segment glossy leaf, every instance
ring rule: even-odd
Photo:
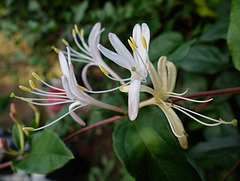
[[[152,40],[151,41],[149,50],[150,50],[149,54],[150,58],[151,61],[155,61],[158,60],[159,57],[162,56],[166,55],[170,53],[183,43],[183,38],[181,34],[177,32],[168,32],[162,34],[156,38]]]
[[[198,73],[212,74],[218,72],[227,66],[228,60],[228,53],[223,53],[218,49],[212,46],[204,46],[198,45],[200,46],[195,46],[191,48],[189,53],[187,57],[182,61],[181,60],[180,67],[183,68],[185,70]]]
[[[232,0],[231,11],[230,18],[230,22],[228,32],[227,40],[228,46],[232,56],[233,61],[235,68],[239,70],[240,72],[240,48],[239,44],[240,40],[239,32],[240,26],[240,13],[239,8],[240,10],[240,5],[239,0]]]
[[[70,160],[74,158],[71,152],[59,138],[54,132],[47,130],[42,131],[44,132],[39,132],[33,135],[30,140],[30,148],[31,148],[29,153],[23,160],[17,161],[13,161],[12,166],[13,169],[15,170],[19,169],[24,171],[28,173],[32,173],[45,174],[57,169],[63,166]]]
[[[113,136],[113,143],[116,154],[125,166],[129,173],[137,180],[162,180],[160,181],[169,180],[185,180],[201,180],[198,174],[196,171],[188,161],[183,150],[179,145],[178,141],[173,135],[170,129],[167,121],[165,117],[161,111],[156,107],[148,107],[140,110],[138,117],[134,122],[129,121],[121,124],[115,129]]]

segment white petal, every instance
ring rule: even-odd
[[[167,92],[168,90],[168,81],[166,65],[167,60],[165,56],[163,56],[159,58],[158,65],[158,73],[159,77],[161,80],[162,85],[161,86],[161,91],[163,92]]]
[[[132,67],[136,67],[136,64],[133,58],[131,53],[129,51],[125,46],[119,39],[115,34],[111,33],[109,33],[109,39],[112,45],[118,54],[122,57],[123,57],[123,60],[121,61],[125,61],[125,64],[129,64],[131,68]]]
[[[130,85],[129,89],[128,98],[128,105],[129,119],[133,121],[134,120],[135,120],[138,114],[139,107],[140,93],[140,89],[141,81],[137,80],[133,80]]]
[[[86,124],[75,112],[72,112],[72,109],[77,106],[82,105],[78,102],[73,102],[75,103],[72,103],[69,107],[70,116],[79,124],[83,126],[87,125]]]
[[[69,78],[67,76],[63,75],[61,78],[62,82],[62,85],[66,93],[68,98],[71,99],[75,99],[75,96],[72,92],[69,86]]]
[[[138,46],[142,44],[141,42],[141,38],[142,34],[140,25],[138,24],[136,24],[133,29],[133,31],[132,35],[134,40]]]
[[[69,67],[66,59],[63,53],[61,52],[60,51],[58,55],[59,59],[60,65],[63,75],[69,77]]]
[[[100,44],[99,43],[98,48],[102,53],[103,54],[108,58],[120,66],[125,68],[129,70],[131,70],[131,67],[126,60],[125,62],[124,60],[125,59],[116,53],[107,49]]]
[[[175,86],[177,74],[177,71],[175,66],[172,62],[168,61],[167,61],[166,65],[168,69],[168,92],[172,92]]]
[[[150,30],[147,24],[145,23],[143,23],[141,27],[142,27],[142,37],[143,35],[145,39],[147,44],[147,51],[149,47],[150,37]]]

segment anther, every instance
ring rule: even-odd
[[[31,99],[21,98],[19,98],[23,101],[28,102],[32,102],[32,100]]]
[[[32,90],[28,88],[27,87],[23,86],[22,86],[20,84],[19,88],[25,91],[30,92]]]
[[[172,107],[174,107],[174,106],[173,102],[170,98],[169,101]]]
[[[35,129],[32,127],[23,127],[22,130],[27,131],[33,131]]]
[[[77,88],[83,91],[87,91],[88,89],[82,86],[78,85],[77,84]]]
[[[36,88],[34,82],[31,80],[29,80],[29,84],[32,89],[35,89]]]
[[[100,70],[107,76],[109,75],[109,74],[105,68],[101,65],[99,65]]]
[[[72,30],[72,36],[75,37],[76,36],[76,32],[73,28]]]
[[[32,72],[32,76],[37,80],[39,81],[40,79],[38,75],[34,72]]]
[[[82,29],[81,28],[80,33],[81,37],[85,36],[84,35],[84,30]]]
[[[137,51],[136,50],[131,41],[128,39],[128,42],[133,52]]]
[[[74,26],[76,33],[80,33],[79,32],[77,25],[75,24]]]
[[[69,43],[64,39],[60,40],[67,46],[69,46]]]
[[[142,37],[141,35],[141,38],[142,44],[145,49],[147,49],[147,45],[146,40],[143,35]]]
[[[130,37],[130,39],[133,45],[137,48],[138,48],[137,44],[136,43],[132,37]]]

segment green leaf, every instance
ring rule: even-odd
[[[14,124],[12,129],[12,133],[14,145],[18,148],[20,148],[20,143],[19,132],[16,124]]]
[[[206,142],[203,142],[198,144],[194,147],[193,147],[189,153],[192,157],[200,159],[201,158],[207,158],[211,157],[224,156],[233,153],[238,154],[236,153],[240,153],[240,135],[233,135],[235,136],[221,137],[216,137]]]
[[[231,53],[234,65],[236,69],[240,71],[240,48],[239,44],[240,40],[240,35],[239,31],[240,27],[240,13],[239,8],[240,10],[240,5],[239,0],[232,0],[231,10],[230,17],[230,22],[228,31],[227,40],[228,46]]]
[[[74,18],[74,22],[76,23],[80,23],[83,18],[85,14],[85,12],[88,6],[88,1],[85,1],[83,2],[78,5],[73,7]]]
[[[150,52],[149,53],[150,58],[152,61],[156,61],[160,56],[165,56],[169,53],[173,51],[175,49],[180,45],[183,43],[183,38],[181,34],[177,32],[168,32],[162,34],[156,38],[152,40],[149,48]]]
[[[54,132],[47,130],[42,131],[44,132],[39,132],[33,135],[30,140],[30,151],[28,155],[22,160],[18,161],[13,161],[12,166],[12,167],[15,171],[17,169],[22,170],[28,173],[32,173],[45,174],[57,169],[63,166],[70,160],[74,158],[71,152],[59,138]]]
[[[173,135],[169,127],[167,120],[162,112],[156,107],[147,107],[140,110],[138,117],[134,122],[129,121],[121,123],[115,130],[113,136],[113,143],[115,151],[117,155],[124,165],[130,174],[137,180],[152,180],[150,181],[159,180],[163,181],[166,180],[179,180],[177,181],[185,180],[201,180],[198,174],[188,161],[186,157],[185,153],[179,145],[178,141]]]
[[[167,55],[168,60],[174,63],[176,63],[184,59],[187,55],[189,51],[191,46],[196,42],[196,39],[192,39],[194,40],[191,40],[185,43],[179,47],[172,53],[168,56]]]
[[[180,63],[180,67],[185,70],[192,72],[209,74],[213,74],[218,72],[225,68],[226,68],[228,61],[228,53],[222,52],[218,49],[212,46],[207,46],[199,45],[191,48],[189,53],[187,57],[182,61]]]

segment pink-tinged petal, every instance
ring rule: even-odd
[[[85,66],[84,67],[82,71],[82,79],[85,86],[88,90],[92,91],[92,88],[89,83],[87,79],[87,71],[89,67],[95,65],[94,63],[90,63]]]
[[[136,118],[138,114],[139,107],[140,93],[140,89],[141,81],[137,80],[133,80],[130,85],[128,95],[128,105],[129,119],[132,121],[134,121]]]
[[[86,124],[76,113],[72,111],[75,107],[80,105],[80,103],[79,102],[76,102],[72,103],[69,107],[70,116],[79,124],[83,126],[87,125]]]
[[[99,43],[98,48],[102,53],[104,55],[111,60],[120,66],[129,70],[131,70],[131,66],[127,63],[128,62],[123,60],[125,59],[116,53],[107,49],[100,44]]]
[[[123,57],[123,62],[124,60],[125,64],[129,64],[130,67],[136,67],[136,64],[133,58],[131,53],[129,51],[125,46],[119,39],[116,35],[117,34],[109,33],[109,38],[110,42],[118,54],[122,57]]]
[[[88,42],[90,50],[92,56],[95,61],[100,61],[101,63],[102,59],[100,53],[97,46],[98,46],[100,40],[100,36],[102,32],[105,29],[100,30],[101,26],[101,24],[100,23],[96,23],[92,29],[89,36]]]
[[[69,77],[69,67],[66,59],[63,53],[61,52],[60,51],[58,55],[59,59],[60,65],[63,75]]]
[[[150,30],[147,24],[145,23],[143,23],[141,27],[142,29],[142,37],[143,35],[145,39],[147,44],[147,51],[148,51],[150,39]]]
[[[70,79],[66,76],[64,74],[61,78],[62,82],[62,85],[65,91],[68,98],[71,99],[75,99],[75,96],[72,92],[69,86],[69,80],[67,79]]]

